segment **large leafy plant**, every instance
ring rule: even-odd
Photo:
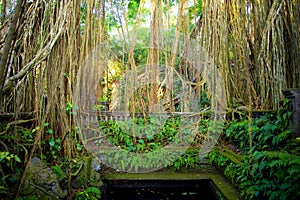
[[[300,195],[299,189],[300,185],[300,161],[299,152],[288,148],[295,148],[295,144],[300,144],[294,140],[290,140],[291,132],[288,127],[288,119],[292,114],[285,109],[288,104],[288,100],[284,100],[282,109],[278,110],[276,114],[268,114],[252,120],[250,126],[248,120],[234,121],[230,122],[226,128],[226,133],[223,139],[228,143],[234,144],[235,150],[239,150],[243,157],[242,161],[236,162],[222,153],[222,149],[212,151],[208,156],[210,161],[223,170],[225,175],[237,186],[241,194],[244,199],[299,199]],[[252,149],[250,145],[249,131],[251,131],[253,142]]]
[[[288,128],[288,120],[292,114],[285,109],[288,104],[289,100],[284,100],[282,109],[278,110],[276,114],[269,113],[262,116],[258,118],[252,119],[251,125],[248,119],[243,120],[239,121],[231,121],[228,125],[225,132],[226,136],[225,140],[232,142],[236,148],[240,150],[246,154],[250,151],[261,150],[274,150],[278,149],[284,145],[289,138],[291,132]],[[251,131],[253,145],[251,150],[250,141],[249,132]]]

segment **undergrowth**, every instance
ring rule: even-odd
[[[278,199],[282,200],[289,199],[299,199],[300,195],[300,166],[299,147],[295,149],[295,145],[299,144],[296,139],[291,139],[291,132],[288,125],[288,120],[291,115],[286,109],[288,101],[283,101],[283,108],[277,111],[276,116],[266,115],[252,120],[251,127],[249,127],[249,120],[234,121],[230,122],[222,139],[224,144],[232,144],[235,152],[239,152],[243,159],[242,162],[234,162],[222,153],[226,145],[215,148],[208,156],[210,162],[223,170],[225,175],[230,181],[236,185],[240,192],[241,196],[245,199]],[[253,146],[250,148],[250,141],[249,132],[251,130]]]

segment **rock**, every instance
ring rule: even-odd
[[[39,158],[35,157],[33,157],[25,173],[25,178],[22,190],[21,191],[21,195],[22,197],[31,196],[35,196],[40,199],[50,200],[55,199],[63,199],[67,197],[67,191],[63,191],[59,185],[59,181],[56,175],[52,170],[52,169],[46,166]]]
[[[102,168],[102,164],[99,159],[95,158],[94,160],[93,158],[92,165],[93,166],[91,166],[94,171],[96,172],[100,172]]]

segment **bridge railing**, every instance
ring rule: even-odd
[[[118,121],[125,121],[129,119],[145,117],[162,117],[166,118],[170,117],[174,117],[176,116],[181,118],[182,119],[188,120],[191,122],[195,122],[199,120],[199,118],[204,116],[204,113],[196,112],[163,112],[153,113],[155,112],[149,113],[137,113],[133,114],[128,112],[124,112],[112,111],[114,112],[106,111],[87,111],[81,113],[81,120],[84,122],[106,121],[111,121],[109,120]]]

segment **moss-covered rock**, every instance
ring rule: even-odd
[[[34,196],[38,198],[39,199],[46,199],[44,200],[51,199],[62,199],[67,197],[67,192],[62,190],[59,184],[58,178],[51,168],[47,167],[39,158],[35,157],[31,159],[31,161],[28,168],[25,173],[25,178],[23,187],[21,191],[21,196],[23,196],[26,200],[26,197],[30,197]]]

